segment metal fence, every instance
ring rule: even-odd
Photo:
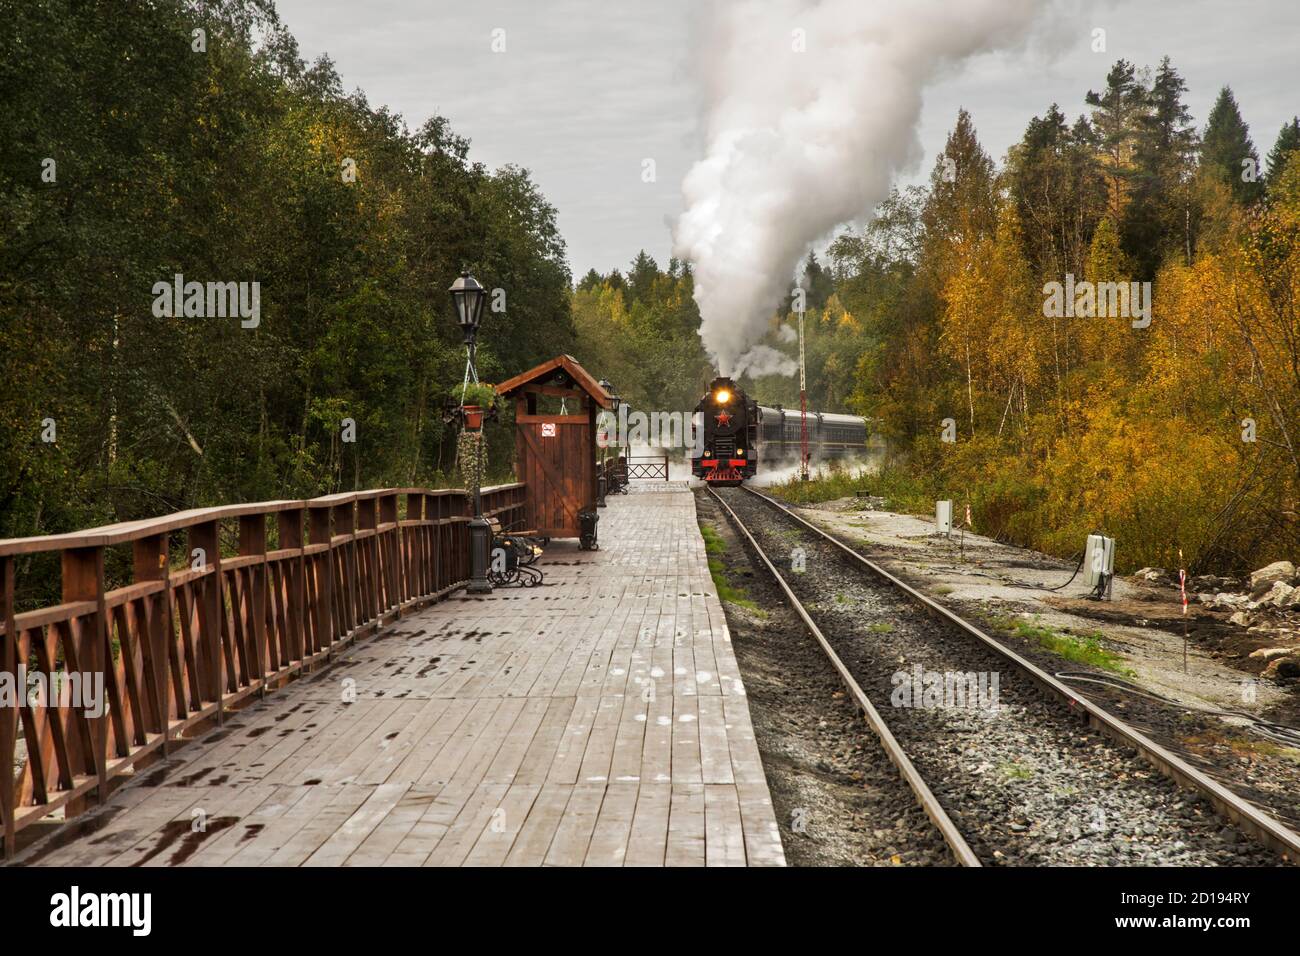
[[[627,476],[629,480],[661,480],[665,482],[669,480],[669,456],[665,454],[661,456],[646,456],[628,457],[627,462]]]

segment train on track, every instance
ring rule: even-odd
[[[799,464],[802,448],[801,411],[759,405],[728,377],[716,377],[695,409],[704,438],[700,455],[692,457],[692,474],[712,485],[735,485],[755,476],[761,469]],[[807,438],[810,461],[850,457],[866,452],[868,423],[863,417],[811,411],[807,412]]]

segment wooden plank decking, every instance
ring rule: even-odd
[[[227,720],[226,727],[178,750],[166,769],[150,768],[77,825],[84,835],[52,850],[38,844],[16,861],[52,865],[783,865],[784,857],[723,613],[708,573],[691,494],[678,484],[666,491],[612,497],[601,515],[599,552],[580,552],[574,542],[554,542],[544,558],[545,587],[501,590],[481,599],[455,595],[344,651],[337,665],[294,683]]]

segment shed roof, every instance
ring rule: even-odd
[[[612,407],[612,398],[600,385],[596,379],[570,355],[560,355],[512,378],[496,386],[495,390],[500,395],[509,395],[530,384],[541,381],[558,369],[563,369],[581,389],[593,398],[600,407],[608,409]]]

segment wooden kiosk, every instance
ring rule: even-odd
[[[596,434],[598,411],[612,408],[611,397],[573,357],[563,354],[496,386],[496,392],[503,397],[515,396],[516,479],[526,484],[525,509],[528,533],[550,538],[579,538],[584,548],[595,547],[597,495]],[[565,400],[565,414],[539,413],[541,395]]]

